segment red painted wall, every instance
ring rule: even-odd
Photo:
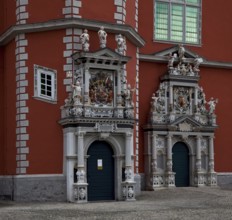
[[[4,1],[2,0],[0,0],[0,35],[3,31],[4,27]]]
[[[5,95],[4,104],[4,108],[5,112],[4,116],[6,124],[5,125],[4,131],[5,141],[5,154],[6,174],[8,175],[15,174],[16,168],[16,83],[15,58],[14,53],[15,55],[15,42],[13,41],[6,45],[5,47],[5,51],[4,49],[5,54],[4,61],[4,97]]]
[[[29,17],[27,22],[30,23],[41,22],[48,21],[54,19],[59,19],[64,18],[63,11],[62,11],[65,6],[65,1],[63,0],[56,0],[50,1],[44,0],[41,0],[37,1],[29,1],[29,3],[27,7],[27,9],[29,13]]]
[[[165,72],[166,74],[166,68],[167,70],[166,64],[162,64],[145,62],[140,62],[139,70],[140,68],[139,77],[139,89],[140,87],[139,94],[139,126],[140,124],[139,131],[139,160],[140,168],[139,172],[144,172],[144,132],[143,127],[148,121],[150,109],[150,105],[152,94],[157,90],[159,86],[160,78]]]
[[[114,14],[116,11],[116,6],[114,6],[114,0],[93,0],[95,1],[89,0],[86,0],[82,1],[82,8],[80,9],[80,13],[82,16],[82,18],[89,19],[98,20],[100,21],[115,22],[114,18]]]
[[[204,89],[206,96],[207,101],[212,97],[220,99],[216,107],[217,123],[220,127],[216,130],[215,137],[215,170],[219,172],[232,172],[232,165],[231,161],[232,155],[232,147],[231,149],[232,144],[231,135],[232,135],[231,128],[232,116],[230,113],[230,109],[232,109],[232,102],[231,98],[232,94],[231,88],[232,76],[232,70],[201,68],[201,78],[200,83]]]
[[[4,1],[3,3],[3,7],[2,11],[3,9],[4,21],[4,30],[8,29],[10,26],[15,25],[16,21],[16,1],[14,0],[2,0]]]
[[[126,24],[130,25],[135,28],[135,23],[136,25],[135,18],[136,9],[135,6],[135,1],[133,0],[127,0],[126,3]]]
[[[31,46],[26,49],[29,55],[28,67],[29,65],[29,72],[28,76],[29,84],[28,90],[30,102],[28,102],[29,108],[29,116],[28,114],[29,124],[28,131],[30,138],[28,144],[30,151],[28,158],[30,166],[27,171],[30,174],[39,174],[62,173],[63,163],[63,140],[62,127],[58,124],[58,120],[60,120],[60,106],[62,106],[66,97],[65,87],[63,84],[63,79],[65,75],[63,71],[63,65],[65,62],[63,55],[64,48],[63,39],[65,35],[65,31],[59,30],[61,31],[55,31],[32,34],[27,34],[28,44]],[[34,85],[33,81],[34,73],[34,64],[50,68],[57,70],[57,78],[58,100],[57,104],[52,104],[37,100],[33,98],[34,92]]]
[[[4,150],[4,51],[3,47],[0,47],[0,153],[0,174],[1,176],[4,172],[4,155],[5,157]]]

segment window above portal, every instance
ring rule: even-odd
[[[154,12],[155,10],[154,21],[154,40],[159,41],[179,42],[189,44],[197,44],[197,45],[201,43],[201,0],[155,0]]]

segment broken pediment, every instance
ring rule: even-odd
[[[202,125],[193,118],[189,116],[184,116],[178,119],[169,125],[174,126],[178,129],[176,130],[178,130],[182,132],[189,132],[197,129],[198,128],[202,127]]]
[[[127,63],[130,59],[130,57],[126,56],[124,56],[116,52],[109,48],[104,48],[93,52],[77,52],[72,55],[72,58],[78,63],[85,63],[87,62],[101,64],[109,64],[116,65],[118,64],[123,65]]]
[[[176,46],[169,48],[159,52],[152,54],[155,56],[157,56],[168,57],[171,53],[172,55],[176,53],[177,54],[179,55],[178,50],[179,52],[180,45],[176,45]],[[193,59],[201,56],[192,51],[187,48],[184,48],[185,52],[184,54],[186,58]]]

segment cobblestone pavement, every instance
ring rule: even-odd
[[[220,219],[227,220],[232,219],[232,189],[223,190],[219,188],[195,188],[189,187],[187,188],[180,188],[159,190],[154,192],[143,192],[141,196],[137,197],[137,201],[133,202],[95,202],[84,204],[62,203],[54,203],[48,202],[38,203],[21,203],[0,201],[0,220],[49,220],[54,219],[58,220],[65,219],[72,220],[77,219],[88,220],[109,220],[113,219],[122,220],[154,219],[167,220],[165,219],[177,220],[194,219],[209,220]]]

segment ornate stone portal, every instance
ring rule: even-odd
[[[205,94],[202,87],[198,86],[199,76],[199,65],[203,62],[202,58],[197,57],[193,58],[189,58],[185,57],[185,48],[180,44],[179,50],[169,55],[168,69],[168,73],[162,77],[158,90],[153,95],[151,99],[151,110],[148,124],[144,126],[145,134],[145,154],[146,186],[147,189],[154,189],[164,187],[171,187],[175,186],[175,174],[173,170],[172,148],[175,143],[182,142],[189,148],[189,165],[190,169],[189,174],[189,181],[191,186],[213,186],[217,185],[217,176],[214,170],[214,132],[217,127],[216,122],[215,107],[218,100],[211,98],[209,102],[206,101]]]
[[[72,75],[69,71],[68,76],[72,78],[71,92],[65,101],[65,105],[61,107],[62,114],[60,123],[63,127],[64,139],[64,150],[65,154],[64,163],[64,167],[67,178],[67,200],[74,202],[84,202],[88,201],[88,177],[87,169],[88,157],[87,152],[90,145],[95,141],[102,140],[108,143],[112,148],[114,153],[115,173],[114,181],[115,189],[115,200],[135,200],[134,164],[133,159],[133,134],[134,118],[133,91],[127,82],[124,70],[126,64],[130,58],[122,55],[122,48],[118,53],[106,47],[106,33],[102,27],[99,32],[100,50],[93,52],[89,52],[89,37],[87,29],[82,36],[83,51],[72,54],[72,57],[75,63],[76,71]]]

